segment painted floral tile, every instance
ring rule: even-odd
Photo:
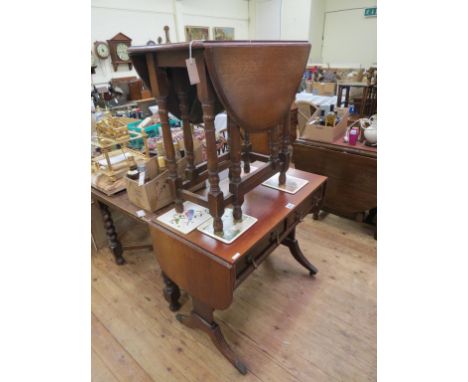
[[[187,201],[183,203],[184,207],[184,211],[182,213],[178,213],[173,209],[158,217],[157,220],[180,232],[184,234],[188,234],[200,225],[211,217],[207,208],[198,205]]]

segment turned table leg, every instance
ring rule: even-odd
[[[117,232],[116,232],[111,213],[107,205],[103,203],[98,202],[100,209],[104,222],[107,237],[109,246],[114,256],[115,260],[118,265],[122,265],[125,264],[125,260],[123,256],[123,249],[121,244],[117,237]]]
[[[199,329],[208,334],[210,337],[213,343],[217,348],[234,367],[242,374],[247,374],[247,368],[240,358],[237,356],[226,341],[218,324],[214,320],[213,313],[214,309],[192,297],[193,304],[193,308],[190,315],[177,314],[176,317],[178,321],[192,329]]]
[[[185,150],[187,164],[185,170],[186,178],[191,181],[195,180],[196,174],[196,168],[194,162],[194,151],[192,130],[190,122],[189,93],[189,84],[183,80],[185,78],[181,76],[175,76],[174,83],[179,101],[179,107],[181,115],[183,130],[183,139]]]
[[[205,101],[202,105],[205,136],[207,144],[207,166],[209,186],[208,199],[210,213],[213,218],[213,227],[215,233],[223,233],[223,224],[222,217],[224,213],[224,198],[223,193],[219,185],[220,180],[218,170],[218,159],[216,149],[216,140],[214,122],[214,100],[210,99]]]
[[[377,240],[377,208],[374,208],[370,210],[365,222],[369,224],[374,225],[374,239]]]
[[[244,130],[242,148],[241,147],[242,153],[242,159],[244,163],[243,166],[244,173],[250,173],[250,153],[252,150],[252,145],[250,142],[250,136],[248,132]]]
[[[176,156],[170,128],[169,121],[167,101],[168,97],[166,96],[159,96],[157,99],[158,110],[159,114],[161,127],[163,134],[163,138],[166,155],[165,159],[167,164],[169,181],[171,186],[171,191],[174,198],[174,206],[177,213],[181,213],[184,211],[183,202],[180,196],[179,191],[182,185],[182,181],[178,174]]]
[[[375,210],[375,226],[374,235],[374,239],[377,240],[377,207]]]
[[[209,187],[208,196],[208,208],[213,219],[213,228],[215,233],[223,233],[223,224],[222,217],[224,213],[224,195],[219,185],[218,160],[215,128],[214,124],[215,114],[215,101],[216,95],[211,83],[207,76],[204,60],[200,55],[196,60],[198,73],[200,77],[200,81],[197,85],[197,95],[202,107],[205,134],[207,158],[207,168]]]
[[[233,216],[236,221],[242,220],[242,206],[244,199],[244,195],[240,193],[241,175],[241,144],[240,129],[228,114],[228,123],[231,152],[230,150],[231,163],[229,170],[229,180],[230,178],[229,191],[234,195],[233,206]]]
[[[180,290],[177,284],[175,284],[163,271],[162,274],[163,280],[165,285],[163,293],[164,293],[164,297],[169,304],[169,309],[172,311],[177,311],[179,310],[181,306],[179,302],[180,294]]]
[[[289,149],[290,125],[290,112],[288,112],[281,127],[282,127],[281,134],[281,145],[280,156],[281,162],[280,160],[281,166],[280,165],[279,183],[280,185],[284,185],[286,182],[286,172],[288,171],[290,163],[290,159],[291,155]]]
[[[313,265],[309,261],[304,255],[301,250],[298,242],[295,236],[295,227],[282,242],[282,244],[288,247],[294,259],[298,262],[304,267],[309,270],[310,277],[318,273],[318,269]]]

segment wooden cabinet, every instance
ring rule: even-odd
[[[354,146],[343,143],[341,137],[333,143],[328,143],[298,139],[293,145],[293,161],[297,169],[320,174],[328,177],[327,190],[324,201],[323,209],[332,213],[349,218],[358,219],[362,218],[364,212],[377,208],[377,148],[368,147],[360,143]]]

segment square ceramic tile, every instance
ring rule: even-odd
[[[286,174],[286,183],[283,185],[279,185],[279,172],[261,184],[269,187],[292,194],[297,193],[301,188],[305,186],[309,181],[302,179]]]
[[[211,218],[209,211],[207,208],[200,206],[191,202],[187,201],[183,203],[184,207],[184,211],[181,213],[176,213],[175,208],[158,217],[157,220],[174,229],[184,234],[187,234],[192,231],[205,221]]]
[[[208,235],[227,244],[230,244],[250,228],[254,224],[256,223],[257,219],[253,217],[243,214],[241,221],[235,223],[233,216],[233,210],[230,208],[226,208],[224,214],[222,218],[223,224],[223,234],[215,234],[213,228],[213,218],[210,217],[210,219],[204,223],[200,225],[197,229],[203,233]]]

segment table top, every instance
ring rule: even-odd
[[[202,49],[206,47],[212,48],[221,47],[240,47],[245,46],[252,47],[285,46],[303,45],[309,42],[305,40],[234,40],[230,41],[220,40],[194,40],[191,42],[183,42],[155,45],[151,45],[133,46],[128,49],[129,55],[141,53],[164,51],[175,51],[179,50],[186,51],[190,49]]]
[[[365,142],[360,142],[358,141],[354,146],[344,142],[344,133],[343,135],[334,140],[332,143],[334,145],[341,146],[339,147],[353,148],[369,152],[372,152],[376,153],[377,151],[377,147],[368,146],[363,143]]]
[[[370,157],[375,158],[377,157],[377,147],[368,146],[358,141],[354,146],[344,142],[343,140],[344,136],[344,133],[332,142],[323,142],[321,141],[298,138],[299,143],[303,143],[314,146],[327,148],[341,151]]]
[[[140,208],[132,204],[128,199],[126,191],[113,196],[107,196],[98,190],[92,189],[93,196],[107,204],[115,207],[135,219],[162,230],[171,236],[175,236],[179,239],[230,264],[234,263],[233,256],[238,255],[234,258],[241,257],[272,229],[288,215],[314,191],[326,181],[326,177],[290,168],[287,174],[304,179],[309,182],[295,194],[291,194],[260,185],[245,195],[245,199],[242,207],[243,213],[259,219],[254,225],[231,244],[226,244],[202,233],[195,229],[187,235],[181,234],[156,220],[157,216],[171,209],[173,205],[167,207],[155,213],[145,211],[146,215],[139,219],[136,214]],[[227,169],[224,178],[220,183],[221,188],[225,193],[229,184],[226,177]],[[288,203],[294,205],[292,208],[287,208]]]

